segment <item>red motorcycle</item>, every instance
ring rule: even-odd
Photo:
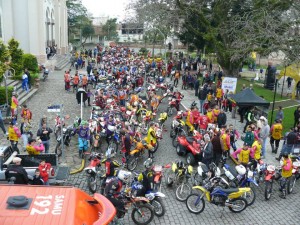
[[[164,166],[159,165],[155,165],[152,167],[153,175],[153,180],[154,184],[153,191],[157,191],[161,192],[161,186],[163,174],[163,169],[166,168],[170,168],[171,166],[172,165],[168,164]]]
[[[192,137],[188,136],[178,136],[177,139],[178,144],[176,148],[176,151],[178,155],[185,156],[186,154],[186,160],[189,165],[194,165],[196,162],[197,161],[201,160],[201,149],[203,145],[202,136],[198,131],[194,130],[193,132],[193,136]]]
[[[87,176],[87,183],[89,190],[93,193],[95,193],[97,190],[97,177],[100,176],[100,177],[104,175],[105,173],[105,168],[103,167],[101,167],[101,162],[102,156],[100,153],[92,152],[89,157],[88,159],[90,162],[90,164],[83,170],[86,172]]]
[[[265,176],[264,180],[265,184],[265,191],[264,196],[265,194],[265,200],[269,200],[271,198],[271,194],[272,194],[274,180],[277,180],[277,175],[278,171],[277,171],[275,166],[273,165],[268,165],[265,171]]]

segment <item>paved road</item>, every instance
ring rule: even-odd
[[[175,197],[174,190],[163,186],[162,192],[166,194],[165,204],[167,209],[166,215],[162,218],[155,218],[151,224],[179,224],[255,224],[300,224],[299,214],[300,188],[300,184],[298,183],[294,194],[289,195],[285,201],[278,197],[278,184],[275,185],[275,192],[270,201],[265,201],[263,195],[263,186],[257,188],[257,198],[255,204],[239,214],[233,214],[227,209],[219,208],[215,206],[207,204],[204,212],[199,215],[194,215],[189,213],[184,203],[178,202]],[[51,103],[64,103],[64,112],[67,114],[75,113],[76,115],[80,115],[80,109],[76,102],[73,94],[64,91],[63,76],[63,72],[53,72],[47,81],[41,85],[41,89],[28,103],[29,108],[33,111],[34,122],[45,113],[50,119],[54,119],[55,115],[46,113],[46,106]],[[172,146],[168,133],[166,133],[155,156],[155,163],[164,165],[173,161],[179,158]],[[70,176],[68,183],[84,190],[88,192],[85,174],[81,173]],[[75,138],[67,154],[67,162],[75,164],[79,162],[76,158],[77,151]],[[182,91],[185,96],[184,104],[188,107],[194,99],[193,91]],[[240,130],[242,126],[239,122],[231,120],[228,113],[228,123],[233,123],[236,128]],[[128,214],[124,219],[125,224],[134,224]],[[274,161],[274,155],[268,153],[266,161]],[[84,112],[85,118],[88,117],[90,109],[85,107]],[[51,148],[52,152],[54,149],[55,141],[52,137]],[[166,124],[168,132],[170,128],[170,118]],[[166,110],[166,105],[162,105],[161,111]],[[1,143],[7,143],[2,137]],[[242,145],[239,141],[238,145]],[[140,160],[140,165],[143,163]]]

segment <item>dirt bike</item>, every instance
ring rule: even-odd
[[[101,176],[105,175],[105,168],[101,166],[102,162],[101,161],[103,157],[100,153],[92,152],[87,160],[91,162],[90,163],[84,170],[86,172],[87,176],[87,183],[89,190],[93,193],[95,193],[97,190],[97,177],[103,177]]]
[[[220,182],[214,182],[221,179],[222,182],[228,184],[224,178],[220,177],[215,177],[209,181],[205,186],[196,186],[192,188],[198,191],[198,193],[193,193],[188,196],[186,200],[186,205],[188,209],[191,213],[198,214],[202,212],[205,208],[205,201],[205,196],[208,202],[218,206],[228,207],[230,211],[235,213],[239,213],[246,209],[248,205],[246,199],[242,197],[246,193],[250,192],[250,188],[241,188],[225,189],[217,185]]]

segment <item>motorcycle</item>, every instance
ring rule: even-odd
[[[130,151],[130,153],[129,157],[127,161],[127,169],[131,171],[132,171],[137,167],[138,161],[141,157],[142,158],[145,152],[145,150],[151,151],[153,148],[154,147],[150,144],[149,144],[144,140],[140,141],[134,140],[136,142],[136,146],[135,146],[134,150]]]
[[[145,197],[149,200],[151,205],[153,206],[154,212],[157,217],[161,217],[164,216],[165,212],[166,212],[165,205],[163,202],[162,198],[165,198],[165,194],[161,193],[162,192],[148,190],[145,194]],[[135,180],[132,184],[131,188],[133,192],[137,193],[137,191],[142,189],[143,187],[143,186],[140,182],[136,181]],[[138,197],[142,197],[144,196],[140,196]],[[135,193],[134,195],[136,195]]]
[[[250,188],[241,188],[225,189],[219,186],[219,183],[224,183],[229,185],[225,179],[221,177],[213,177],[208,183],[203,186],[196,186],[192,188],[198,191],[197,193],[193,193],[188,196],[186,200],[186,205],[188,209],[191,213],[198,214],[202,212],[205,208],[205,202],[204,198],[205,196],[208,202],[218,206],[228,207],[230,211],[235,213],[239,213],[246,209],[248,205],[246,199],[242,197],[247,193],[250,192]]]
[[[245,194],[245,196],[244,196],[248,203],[248,206],[252,205],[255,201],[256,197],[256,193],[251,185],[259,186],[254,178],[254,173],[248,167],[247,169],[242,165],[238,165],[233,169],[227,164],[225,164],[223,168],[225,175],[229,180],[231,186],[235,188],[238,187],[250,187],[250,191]]]
[[[287,193],[290,194],[292,193],[295,186],[296,180],[298,180],[300,177],[300,162],[297,158],[297,161],[294,161],[293,164],[292,175],[287,184]]]
[[[44,67],[43,78],[44,83],[45,81],[48,77],[49,73],[49,69],[45,68]]]
[[[154,184],[153,185],[153,190],[156,191],[161,191],[161,185],[163,174],[163,169],[165,168],[167,169],[171,167],[171,166],[172,165],[168,164],[164,166],[159,165],[155,165],[152,167],[153,175],[154,178],[153,179]]]
[[[167,113],[170,118],[173,114],[174,109],[176,109],[176,104],[177,106],[176,99],[175,97],[169,97],[169,101],[168,105],[169,104],[167,108]]]
[[[176,148],[177,155],[184,156],[186,155],[186,160],[188,164],[193,165],[194,165],[197,159],[197,161],[201,160],[201,147],[204,146],[204,142],[202,140],[202,136],[198,131],[194,130],[194,134],[193,137],[185,136],[178,136],[177,139],[178,144]]]
[[[65,146],[69,146],[70,144],[71,138],[74,134],[74,130],[72,125],[69,125],[66,129],[64,126],[63,131],[63,135],[62,137],[60,133],[57,138],[56,137],[57,143],[55,148],[55,152],[59,158],[62,154],[62,139]]]
[[[110,126],[109,124],[107,129],[108,129],[114,133],[109,137],[108,136],[109,143],[108,148],[111,149],[111,157],[114,157],[117,153],[121,139],[120,136],[120,131],[123,125],[119,124],[115,126]]]
[[[197,182],[197,186],[202,186],[208,182],[209,182],[210,179],[214,177],[219,177],[221,176],[221,172],[219,168],[215,163],[211,163],[209,166],[209,168],[203,163],[202,162],[198,162],[197,172],[195,175],[195,181]]]
[[[172,139],[172,144],[176,149],[178,145],[178,141],[177,137],[180,136],[186,136],[186,131],[184,130],[185,122],[182,120],[173,120],[171,127],[172,129],[170,135],[170,136]]]
[[[87,176],[87,183],[89,190],[93,193],[95,193],[97,190],[97,177],[103,177],[104,174],[105,176],[105,168],[103,167],[101,167],[101,162],[102,156],[100,153],[92,152],[87,160],[91,162],[90,163],[84,170],[86,172]]]
[[[276,167],[273,165],[267,165],[265,170],[264,173],[264,178],[265,188],[264,192],[265,200],[269,200],[271,198],[273,187],[274,180],[277,180],[278,168],[276,171]]]
[[[122,200],[124,202],[125,206],[125,210],[123,211],[124,210],[121,211],[117,210],[117,217],[119,218],[123,218],[128,211],[130,207],[132,207],[131,216],[132,219],[135,224],[142,225],[146,225],[150,223],[153,219],[155,214],[153,208],[150,204],[150,200],[148,198],[144,197],[136,197],[132,195],[130,191],[125,190],[125,192],[120,195],[118,199]]]

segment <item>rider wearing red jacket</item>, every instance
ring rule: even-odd
[[[208,125],[209,121],[209,119],[206,114],[206,113],[205,111],[204,115],[201,115],[198,122],[200,129],[207,130]]]

